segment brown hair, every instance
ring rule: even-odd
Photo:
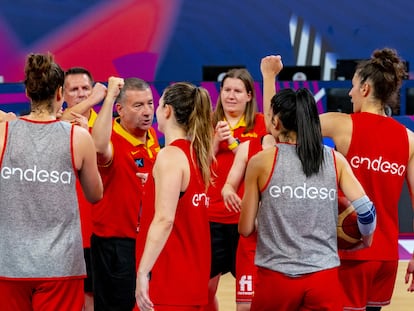
[[[64,72],[58,64],[54,62],[54,59],[51,53],[43,54],[32,54],[34,53],[28,55],[25,66],[25,78],[24,82],[27,94],[31,101],[32,106],[47,101],[49,111],[52,110],[53,99],[59,87],[63,87],[64,79]]]
[[[395,109],[395,106],[399,103],[395,100],[398,98],[398,94],[404,78],[407,74],[404,62],[399,56],[396,50],[390,48],[376,49],[369,60],[363,61],[356,66],[356,75],[361,79],[361,84],[367,81],[371,81],[373,88],[373,96],[381,101],[383,106],[388,105]]]
[[[210,183],[210,165],[213,158],[213,151],[212,144],[214,131],[213,130],[211,117],[212,113],[212,108],[210,96],[207,90],[201,87],[197,87],[191,83],[183,82],[177,82],[167,87],[164,91],[163,95],[164,105],[168,104],[172,107],[177,122],[186,132],[191,142],[191,147],[194,151],[196,156],[196,162],[201,172],[206,188]]]
[[[251,100],[247,104],[244,112],[244,116],[246,124],[246,128],[244,132],[246,133],[253,129],[255,124],[255,120],[257,109],[257,103],[255,94],[254,81],[247,69],[243,68],[238,68],[229,70],[224,77],[221,82],[221,89],[223,88],[224,82],[227,78],[233,78],[240,79],[243,83],[246,89],[247,93],[251,93]],[[217,123],[225,118],[225,115],[221,99],[221,96],[219,96],[217,102],[215,110],[213,114],[213,126],[215,127]]]

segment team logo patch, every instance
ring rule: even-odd
[[[138,166],[136,167],[144,167],[144,158],[139,158],[134,160],[136,165]]]

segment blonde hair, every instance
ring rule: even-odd
[[[191,142],[191,147],[195,154],[196,158],[196,162],[201,172],[206,189],[210,183],[210,165],[213,158],[213,151],[212,142],[214,133],[212,123],[212,107],[210,95],[206,89],[199,87],[187,82],[177,82],[167,87],[164,91],[163,96],[164,104],[170,105],[173,109],[178,124],[186,131],[187,135]]]
[[[244,113],[244,117],[246,124],[245,133],[251,131],[254,127],[255,123],[255,119],[257,111],[257,103],[255,94],[254,81],[251,75],[246,68],[238,68],[236,69],[232,69],[228,71],[221,82],[221,91],[223,87],[224,83],[227,78],[233,78],[241,80],[246,88],[246,92],[251,95],[251,100],[247,104]],[[217,102],[215,110],[213,116],[213,126],[215,127],[217,123],[225,118],[225,114],[222,103],[221,96],[218,96]]]

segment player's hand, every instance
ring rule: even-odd
[[[107,93],[107,88],[104,84],[97,82],[94,86],[90,95],[89,98],[92,98],[94,103],[98,103],[102,101],[105,97]]]
[[[214,138],[219,141],[229,140],[232,136],[231,130],[229,124],[225,121],[219,121],[216,126],[215,129],[215,134]]]
[[[349,248],[345,249],[339,249],[342,251],[348,252],[348,251],[350,252],[355,251],[366,248],[368,246],[365,246],[362,240],[359,242],[358,242],[353,246]]]
[[[283,68],[283,66],[282,59],[280,55],[272,55],[262,58],[260,66],[261,71],[263,76],[270,76],[274,77],[278,75]]]
[[[414,291],[414,259],[412,258],[408,263],[408,264],[405,276],[405,284],[409,284],[410,282],[409,288],[408,286],[407,291],[412,292]],[[411,283],[410,281],[411,278]]]
[[[13,120],[17,118],[18,117],[14,114],[16,113],[10,112],[5,112],[1,110],[0,111],[0,122],[4,122]]]
[[[222,190],[222,195],[225,206],[228,211],[232,212],[240,212],[241,208],[241,200],[237,193],[233,191],[232,187],[228,184],[225,184]]]
[[[117,77],[115,77],[111,76],[110,78],[109,76],[108,83],[107,96],[109,96],[115,100],[118,95],[119,95],[120,91],[124,84],[124,79]]]
[[[88,119],[84,116],[75,112],[72,111],[70,112],[73,117],[73,118],[70,122],[73,124],[80,126],[87,130],[89,130],[88,121]]]
[[[153,308],[154,306],[149,297],[149,278],[147,274],[145,274],[138,272],[137,275],[136,285],[136,289],[135,294],[136,302],[140,310],[141,311],[149,311],[154,310]]]

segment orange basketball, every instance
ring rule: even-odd
[[[338,220],[337,231],[338,245],[338,249],[347,249],[351,248],[360,242],[361,238],[361,234],[358,227],[357,220],[357,214],[352,204],[346,197],[342,196],[338,196]]]

